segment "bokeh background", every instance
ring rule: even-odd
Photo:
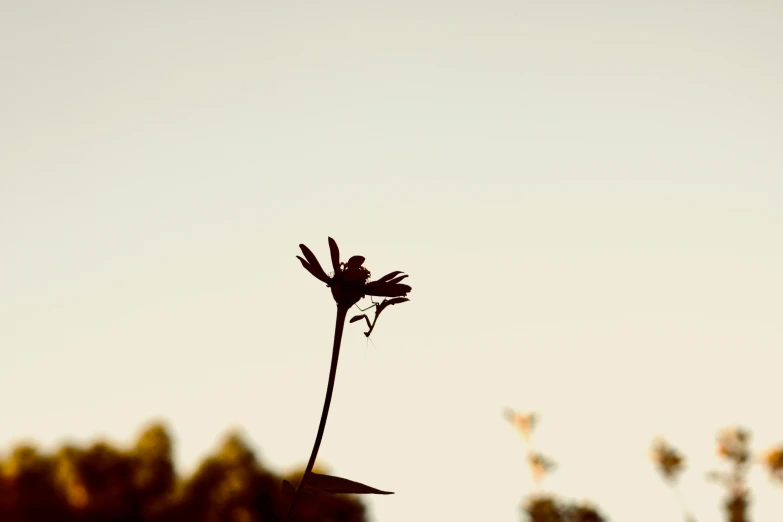
[[[313,442],[328,372],[334,307],[330,294],[295,259],[300,242],[328,261],[327,235],[334,237],[345,255],[362,254],[375,277],[397,269],[410,274],[411,302],[387,310],[368,344],[358,324],[347,328],[332,408],[319,460],[334,473],[397,493],[368,499],[371,520],[519,520],[519,501],[533,489],[520,438],[502,417],[506,406],[543,413],[536,444],[560,464],[545,486],[560,495],[593,500],[612,520],[681,520],[681,510],[646,457],[653,437],[665,434],[690,460],[681,485],[699,520],[719,520],[722,491],[703,477],[715,465],[715,430],[729,424],[747,425],[758,448],[782,441],[779,403],[783,332],[783,5],[771,0],[698,2],[672,2],[283,2],[1,2],[0,37],[0,448],[33,439],[45,449],[102,438],[127,445],[149,419],[162,419],[172,428],[176,464],[187,473],[233,427],[242,430],[266,465],[281,472],[303,466]],[[770,520],[783,511],[783,495],[757,470],[751,474],[754,520]]]

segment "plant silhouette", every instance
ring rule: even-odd
[[[365,318],[370,329],[364,335],[370,335],[382,310],[387,306],[408,301],[406,295],[411,291],[411,287],[400,282],[408,276],[399,271],[394,271],[375,281],[368,282],[371,272],[363,266],[365,258],[361,256],[353,256],[345,263],[340,262],[339,247],[330,236],[328,240],[333,271],[332,276],[328,276],[311,250],[303,244],[299,245],[304,257],[296,256],[306,270],[329,287],[337,306],[332,355],[326,394],[316,437],[306,469],[294,492],[288,511],[284,520],[290,522],[298,500],[305,487],[313,488],[331,493],[378,494],[392,494],[350,480],[312,472],[324,432],[334,387],[344,325],[348,311],[365,296],[388,297],[393,299],[374,304],[377,310],[372,324],[366,316],[355,316],[351,322]]]

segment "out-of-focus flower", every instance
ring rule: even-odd
[[[536,482],[540,481],[546,473],[554,469],[556,466],[555,462],[549,458],[539,453],[532,453],[528,455],[528,460],[531,466],[533,477]]]
[[[684,459],[675,448],[671,446],[663,439],[657,439],[654,443],[650,453],[651,458],[666,479],[672,481],[676,480],[678,476],[684,468]]]
[[[504,415],[509,422],[521,433],[525,440],[529,440],[530,437],[537,421],[537,416],[534,412],[523,414],[510,409],[506,409]]]
[[[763,463],[773,477],[783,481],[783,444],[770,449],[763,455],[762,460]]]
[[[305,268],[315,277],[326,284],[331,290],[338,307],[349,308],[366,296],[391,297],[403,297],[411,291],[411,286],[399,283],[408,275],[401,275],[402,271],[394,271],[375,281],[368,281],[371,274],[369,270],[363,266],[365,258],[361,256],[353,256],[345,263],[339,262],[339,249],[335,241],[329,236],[330,253],[334,273],[331,277],[327,275],[310,249],[303,244],[299,245],[304,257],[296,256]]]
[[[749,445],[750,433],[746,430],[736,427],[723,429],[719,432],[716,450],[719,456],[733,461],[738,464],[744,464],[749,460],[750,456]]]

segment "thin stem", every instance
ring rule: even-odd
[[[680,504],[685,516],[685,522],[697,522],[694,516],[690,510],[686,501],[682,493],[675,482],[671,482],[671,486],[677,499]]]
[[[341,307],[338,305],[337,309],[333,347],[328,384],[325,399],[317,434],[315,441],[306,469],[302,478],[298,485],[284,521],[289,522],[291,518],[295,504],[304,485],[312,471],[323,436],[332,396],[333,392],[344,324],[349,308]]]

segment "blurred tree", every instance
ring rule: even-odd
[[[604,522],[605,518],[600,515],[596,509],[588,505],[565,502],[549,495],[537,495],[530,498],[523,506],[523,510],[527,515],[530,522]]]
[[[52,460],[40,455],[36,448],[30,445],[21,445],[14,449],[9,459],[2,463],[3,491],[0,495],[4,500],[0,520],[11,522],[44,522],[66,519],[68,507],[54,480],[54,470]]]
[[[523,509],[527,514],[531,522],[562,522],[561,510],[554,499],[548,496],[537,496],[530,499],[523,505]]]
[[[0,465],[0,522],[279,522],[289,502],[282,488],[282,480],[261,466],[253,453],[237,433],[229,433],[215,455],[207,457],[190,477],[178,478],[172,460],[172,441],[164,425],[156,422],[144,430],[133,447],[126,451],[101,441],[85,449],[66,445],[50,456],[42,455],[31,445],[19,445]],[[296,522],[365,522],[365,509],[354,497],[316,492],[307,496],[295,518]]]
[[[138,497],[142,519],[149,521],[163,521],[168,513],[169,498],[174,492],[177,485],[177,479],[172,458],[172,442],[163,424],[156,422],[143,431],[138,440],[133,451],[133,485]]]

